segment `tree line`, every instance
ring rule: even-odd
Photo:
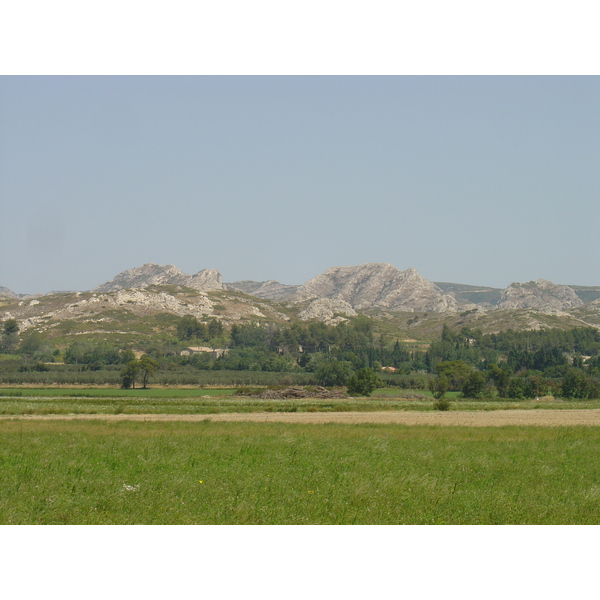
[[[215,317],[202,322],[190,315],[179,318],[172,340],[154,341],[145,339],[144,356],[137,359],[132,348],[121,348],[114,344],[75,340],[65,349],[56,349],[40,333],[28,332],[19,338],[17,321],[8,320],[0,324],[0,339],[4,354],[14,354],[21,361],[0,361],[0,372],[29,371],[38,373],[50,369],[53,361],[75,366],[83,371],[111,372],[110,379],[114,380],[114,369],[119,369],[122,386],[147,385],[151,378],[207,372],[259,372],[280,374],[281,378],[307,374],[310,381],[326,386],[345,385],[362,369],[370,369],[388,385],[430,387],[434,395],[442,396],[448,391],[460,391],[466,397],[498,396],[516,398],[527,398],[552,394],[564,397],[595,398],[600,396],[600,332],[593,328],[580,327],[567,330],[518,331],[514,330],[490,334],[464,327],[456,331],[444,325],[439,338],[424,349],[418,349],[388,335],[378,333],[376,320],[361,315],[335,326],[318,322],[281,324],[252,322],[235,324],[226,329]],[[184,348],[202,344],[227,349],[224,354],[217,356],[203,352],[181,353]],[[393,373],[381,370],[392,367]]]

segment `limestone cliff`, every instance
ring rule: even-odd
[[[201,291],[218,290],[223,289],[221,274],[216,269],[204,269],[193,275],[185,274],[176,267],[172,265],[163,266],[152,263],[147,263],[141,266],[121,272],[110,281],[98,286],[92,290],[93,292],[104,293],[133,288],[142,289],[154,285],[180,285]]]
[[[347,319],[343,317],[356,316],[356,312],[348,302],[340,299],[319,298],[313,301],[302,311],[298,314],[298,318],[302,320],[309,320],[316,319],[330,325],[336,324]]]
[[[11,298],[18,298],[19,296],[14,292],[8,288],[0,286],[0,297]]]
[[[524,283],[513,283],[503,291],[498,304],[498,309],[513,309],[530,308],[542,311],[553,311],[581,307],[584,303],[568,285],[558,285],[543,279]]]
[[[329,298],[345,300],[355,309],[380,308],[413,312],[452,312],[463,309],[453,297],[444,293],[436,286],[422,277],[412,268],[402,271],[386,263],[370,263],[362,265],[349,267],[333,267],[303,284],[293,296],[291,300],[300,301],[316,298]]]

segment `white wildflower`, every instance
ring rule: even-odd
[[[140,484],[137,484],[133,486],[125,484],[123,484],[123,489],[127,491],[135,492],[139,491],[140,487]]]

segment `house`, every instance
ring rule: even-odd
[[[214,358],[218,358],[224,355],[228,352],[228,349],[215,349],[208,347],[188,347],[179,353],[182,356],[189,356],[196,353],[209,353]]]

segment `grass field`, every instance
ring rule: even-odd
[[[38,422],[0,421],[2,444],[0,448],[0,524],[31,524],[421,524],[598,524],[600,520],[600,463],[597,459],[600,429],[591,427],[555,428],[532,427],[471,428],[413,427],[381,425],[300,425],[253,423],[224,423]]]
[[[241,412],[313,412],[432,411],[434,400],[423,392],[409,390],[387,389],[378,390],[371,398],[263,400],[245,397],[236,397],[234,388],[212,389],[208,388],[184,389],[161,388],[142,390],[122,390],[115,388],[4,388],[0,390],[0,415],[92,414],[207,414]],[[520,401],[502,399],[484,400],[464,400],[453,397],[450,410],[480,411],[522,409],[575,409],[600,408],[600,401],[565,401],[539,402],[530,400]],[[414,396],[416,392],[421,396],[416,399],[401,399],[399,395],[408,393]]]
[[[81,397],[96,398],[100,397],[115,398],[196,398],[206,396],[229,396],[235,394],[236,388],[171,388],[125,389],[105,387],[91,387],[87,388],[77,387],[21,387],[17,388],[0,388],[0,397]]]
[[[0,415],[99,414],[198,414],[268,412],[363,412],[386,411],[434,411],[433,400],[417,400],[373,399],[363,398],[334,400],[328,399],[305,399],[263,400],[241,397],[218,396],[201,398],[132,397],[72,396],[0,396]],[[538,403],[534,401],[478,401],[460,400],[452,403],[450,410],[471,411],[487,411],[521,409],[575,409],[600,408],[600,402],[596,401]]]

